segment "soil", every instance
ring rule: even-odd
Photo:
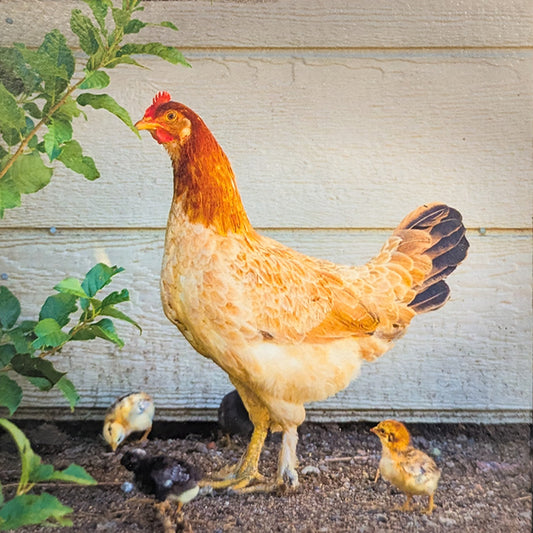
[[[409,424],[414,445],[432,455],[443,472],[435,498],[436,508],[431,516],[392,510],[404,501],[403,495],[384,481],[373,482],[380,455],[380,442],[369,430],[371,423],[349,424],[304,424],[299,431],[300,486],[296,492],[239,495],[222,492],[200,496],[184,506],[182,516],[176,523],[177,531],[212,532],[321,532],[440,531],[528,533],[532,531],[532,454],[531,425],[517,425]],[[124,450],[137,446],[136,442],[128,442],[115,454],[110,452],[100,435],[100,424],[56,424],[24,421],[19,423],[44,461],[62,469],[74,462],[83,466],[100,482],[97,486],[48,485],[46,490],[74,509],[73,528],[58,528],[53,531],[106,532],[131,533],[140,532],[157,533],[163,531],[163,525],[152,499],[133,489],[126,493],[123,483],[132,480],[132,475],[119,464]],[[228,445],[215,426],[208,424],[159,424],[155,425],[149,440],[141,445],[150,453],[162,453],[195,463],[208,475],[237,460],[244,449],[244,441],[234,436]],[[18,455],[8,435],[0,435],[0,478],[6,498],[12,496],[19,472]],[[262,472],[268,476],[274,476],[280,435],[268,437],[261,461]],[[43,527],[31,526],[17,531],[32,533],[51,530]],[[416,501],[425,507],[426,499]]]

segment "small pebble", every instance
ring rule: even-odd
[[[1,279],[4,280],[8,280],[9,277],[7,273],[2,273],[0,276]]]
[[[57,230],[57,228],[53,226],[49,228],[49,233],[53,235],[56,234]]]
[[[14,22],[12,18],[8,17],[5,20],[6,23],[9,24],[13,24],[13,22]]]
[[[440,457],[441,456],[441,452],[439,448],[434,447],[431,452],[432,455],[436,457]]]
[[[127,494],[128,493],[130,493],[133,489],[134,487],[132,483],[127,481],[121,485],[121,487],[122,491]]]
[[[302,475],[307,475],[311,474],[318,475],[320,474],[320,469],[314,466],[310,465],[303,467],[301,471]]]
[[[457,523],[458,522],[454,519],[448,517],[442,516],[439,517],[439,522],[443,525],[447,527],[455,526]]]

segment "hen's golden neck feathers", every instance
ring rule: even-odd
[[[136,128],[149,130],[156,141],[164,146],[171,157],[174,173],[174,201],[180,203],[185,214],[192,223],[199,223],[223,235],[230,233],[254,234],[240,197],[229,160],[201,118],[190,109],[182,104],[171,101],[169,93],[159,93],[154,99],[153,104],[147,109],[143,118],[136,124]]]
[[[202,224],[223,235],[230,233],[249,233],[253,230],[246,213],[236,185],[234,174],[228,159],[210,131],[198,116],[198,121],[192,121],[190,137],[180,146],[178,142],[165,145],[172,159],[174,172],[174,198],[181,202],[184,211],[191,222]]]

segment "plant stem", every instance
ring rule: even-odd
[[[24,150],[40,128],[47,123],[55,112],[65,103],[67,99],[85,80],[87,76],[85,76],[71,87],[68,90],[58,102],[49,110],[48,114],[39,121],[27,136],[23,139],[18,148],[11,158],[8,161],[5,167],[0,172],[0,180],[1,180]]]

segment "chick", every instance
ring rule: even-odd
[[[382,445],[382,454],[375,480],[379,478],[380,472],[384,479],[388,481],[405,493],[407,498],[404,504],[399,510],[406,511],[411,510],[411,500],[413,495],[429,495],[428,507],[422,512],[431,514],[434,507],[434,494],[437,488],[441,472],[431,457],[411,446],[409,432],[403,424],[394,420],[384,420],[370,430],[378,436]]]
[[[142,449],[134,449],[125,453],[121,460],[121,464],[128,470],[134,472],[134,480],[137,487],[146,494],[153,494],[158,502],[168,503],[170,501],[178,501],[177,512],[181,511],[182,506],[196,497],[199,491],[199,486],[198,482],[203,475],[198,468],[183,461],[168,457],[164,455],[150,456]]]
[[[222,400],[218,410],[218,424],[229,445],[230,441],[230,435],[240,435],[244,437],[249,437],[254,429],[248,413],[237,390],[233,391],[225,395]]]
[[[104,438],[114,451],[131,433],[144,431],[140,441],[145,440],[152,429],[152,423],[155,411],[153,399],[147,394],[143,392],[136,392],[122,397],[116,400],[114,404],[109,408],[104,421],[103,434]]]

